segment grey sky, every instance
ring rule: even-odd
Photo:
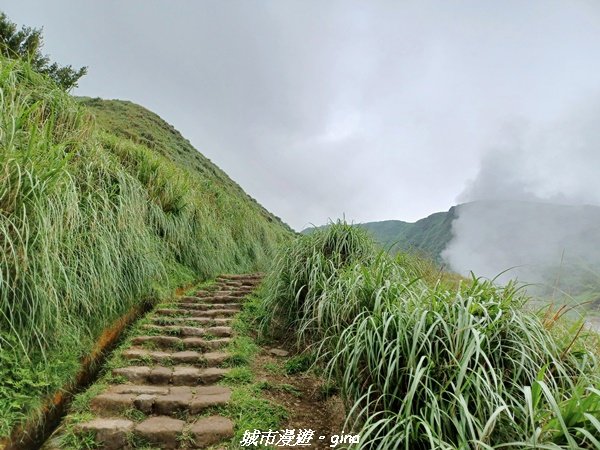
[[[594,0],[538,1],[337,1],[166,1],[138,0],[0,1],[0,6],[15,23],[45,27],[46,49],[58,62],[90,66],[76,94],[133,100],[157,112],[263,204],[297,229],[343,215],[357,222],[387,219],[414,220],[449,207],[459,199],[473,199],[512,189],[548,198],[565,198],[572,202],[600,202],[599,152],[596,126],[600,103],[600,3]]]

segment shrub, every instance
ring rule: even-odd
[[[301,237],[280,255],[268,281],[276,294],[267,298],[268,310],[279,310],[299,340],[316,348],[330,375],[339,385],[349,410],[348,425],[361,433],[361,448],[391,449],[522,448],[598,448],[600,425],[598,418],[600,372],[596,353],[586,348],[585,341],[576,337],[565,340],[562,330],[545,327],[542,318],[524,308],[527,298],[512,282],[502,288],[479,278],[449,283],[434,279],[429,266],[410,256],[390,257],[383,253],[374,256],[367,240],[347,238],[354,232],[345,224],[339,223],[306,237]],[[338,248],[335,239],[360,243],[351,251],[326,253],[323,248]],[[276,315],[267,318],[274,322]]]

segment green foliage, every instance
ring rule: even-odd
[[[260,392],[260,387],[255,385],[246,386],[238,388],[233,391],[230,403],[221,409],[220,413],[231,418],[235,423],[235,435],[232,441],[235,445],[239,443],[244,434],[244,430],[252,430],[256,429],[261,430],[277,430],[287,417],[287,411],[281,406],[273,403],[260,397],[255,391]]]
[[[252,382],[254,378],[254,374],[248,367],[244,366],[245,367],[235,367],[231,369],[225,374],[224,379],[225,383],[229,385],[247,384]]]
[[[266,218],[265,211],[223,176],[209,175],[219,170],[206,160],[206,174],[169,159],[167,151],[158,151],[114,134],[96,124],[87,109],[24,62],[0,57],[0,359],[0,436],[6,436],[13,426],[32,414],[45,398],[70,383],[79,367],[81,358],[89,353],[100,333],[125,313],[147,301],[156,301],[168,295],[176,286],[223,272],[251,271],[263,269],[275,247],[290,234],[279,222]],[[160,137],[162,127],[151,131]]]
[[[291,327],[299,329],[298,338],[303,338],[305,334],[322,332],[323,315],[328,312],[315,309],[320,305],[318,300],[331,277],[345,268],[353,266],[358,261],[371,260],[375,254],[373,243],[364,230],[339,222],[327,228],[327,232],[317,232],[299,237],[279,253],[274,263],[274,269],[264,282],[264,291],[265,299],[263,327],[267,326],[280,331],[286,331]]]
[[[412,223],[396,220],[391,220],[358,224],[354,226],[366,230],[381,247],[392,254],[405,252],[418,253],[427,258],[432,259],[437,263],[441,263],[441,253],[452,238],[452,222],[456,217],[456,207],[452,207],[449,211],[436,213]],[[302,231],[308,235],[316,230],[312,228]]]
[[[122,415],[127,419],[131,420],[135,422],[141,422],[147,418],[146,414],[142,411],[136,408],[133,408],[133,407],[123,411]]]
[[[251,360],[260,350],[260,349],[253,340],[253,339],[248,336],[238,334],[234,337],[232,342],[227,346],[227,351],[230,355],[227,361],[227,366],[236,366],[247,365]]]
[[[41,51],[43,44],[42,30],[24,26],[17,30],[17,25],[9,20],[5,13],[0,12],[0,54],[8,58],[15,59],[22,59],[28,61],[32,68],[36,71],[47,76],[63,89],[67,91],[77,86],[78,80],[87,73],[87,67],[82,67],[78,69],[73,69],[71,65],[61,67],[55,62],[51,63],[48,55],[44,55]]]
[[[61,448],[84,450],[101,448],[101,446],[95,439],[95,433],[90,431],[91,432],[87,432],[69,433],[64,435],[60,442]]]
[[[315,243],[341,239],[340,245],[360,230],[341,223],[301,237],[282,252],[268,281],[275,288],[273,297],[267,298],[267,311],[274,308],[289,316],[278,322],[276,314],[268,316],[267,326],[275,330],[281,323],[290,324],[297,338],[316,349],[332,380],[338,385],[350,411],[346,428],[360,431],[362,447],[378,449],[533,448],[563,449],[596,448],[600,429],[597,418],[600,375],[597,353],[587,348],[586,341],[568,334],[556,322],[548,329],[541,317],[522,308],[526,299],[512,283],[503,288],[477,278],[456,284],[441,281],[417,258],[402,255],[393,258],[384,253],[377,255],[362,246],[356,258],[342,258],[334,252],[331,263]]]
[[[314,362],[314,355],[310,354],[300,354],[292,357],[285,361],[284,368],[286,374],[289,375],[305,372],[311,367]]]

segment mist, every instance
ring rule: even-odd
[[[481,160],[478,174],[458,197],[457,202],[462,204],[457,210],[457,216],[452,225],[453,237],[441,256],[453,270],[463,274],[473,273],[503,282],[515,278],[524,283],[533,283],[537,287],[531,291],[583,300],[599,305],[596,285],[600,285],[600,205],[600,178],[597,171],[600,166],[600,130],[596,122],[600,114],[600,97],[592,96],[587,101],[563,115],[544,122],[533,123],[518,119],[506,123],[499,129],[494,145],[489,148]]]
[[[172,2],[149,0],[83,2],[71,0],[22,0],[1,5],[13,22],[44,28],[45,50],[60,63],[90,67],[75,93],[83,96],[127,99],[151,109],[180,131],[200,151],[218,165],[254,198],[297,230],[343,216],[355,222],[395,219],[413,221],[450,207],[470,177],[475,181],[465,192],[463,200],[489,196],[490,191],[507,188],[498,179],[513,179],[517,199],[530,192],[547,198],[564,193],[580,201],[586,196],[574,186],[574,167],[553,166],[553,158],[536,149],[545,129],[555,133],[553,122],[563,127],[567,110],[599,93],[600,80],[600,9],[598,2],[555,0],[484,2],[474,0],[444,1],[337,1],[324,2],[295,0]],[[577,132],[568,131],[568,142],[542,146],[558,153],[568,152]],[[528,173],[536,158],[550,166],[530,177]],[[559,169],[565,173],[547,182],[540,178]],[[594,160],[589,166],[573,163],[591,178]],[[577,127],[578,112],[574,111],[572,127]],[[535,155],[518,155],[533,148]],[[475,175],[482,160],[480,176]]]

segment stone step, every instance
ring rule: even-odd
[[[184,309],[202,310],[221,309],[233,309],[240,310],[242,305],[239,303],[207,303],[191,302],[188,300],[185,301],[177,302],[177,307]]]
[[[240,296],[247,295],[252,292],[256,288],[253,286],[231,286],[223,285],[211,291],[201,290],[196,292],[193,296],[200,298],[205,298],[210,297],[216,295],[236,295]]]
[[[188,427],[184,424],[181,426],[180,420],[160,416],[147,419],[136,427],[135,433],[152,444],[158,445],[162,449],[172,449],[177,448],[178,441],[177,437],[181,435],[185,431],[187,435],[192,436],[194,448],[204,448],[217,443],[225,439],[233,437],[233,422],[226,418],[219,416],[212,416],[199,419],[195,423]]]
[[[172,367],[158,366],[154,367],[144,366],[131,366],[121,368],[113,369],[112,374],[115,376],[120,376],[133,383],[139,384],[166,385],[171,384],[175,386],[194,386],[200,384],[205,385],[219,381],[229,370],[215,367],[205,368],[201,368],[190,366],[176,366]]]
[[[201,418],[191,425],[189,429],[190,434],[193,436],[195,446],[199,448],[205,448],[215,444],[223,440],[232,438],[234,434],[234,424],[230,419],[219,416],[211,416],[207,417]]]
[[[194,310],[174,308],[163,308],[161,309],[157,309],[155,313],[157,315],[175,316],[186,317],[230,317],[240,312],[238,311],[240,310],[227,308],[202,311],[200,310]]]
[[[242,291],[246,292],[251,290],[255,288],[259,283],[251,283],[243,281],[238,281],[233,284],[225,283],[218,286],[213,292],[224,291],[235,292]]]
[[[218,293],[222,294],[235,293],[246,293],[250,292],[256,288],[253,286],[242,286],[244,285],[236,286],[220,285],[209,291],[204,289],[197,291],[191,296],[202,297],[208,297],[214,295]]]
[[[231,298],[230,302],[231,301],[238,301],[242,298],[250,294],[254,290],[250,290],[246,291],[216,291],[210,295],[204,296],[195,295],[189,296],[184,296],[192,298],[196,301],[199,299],[204,302],[207,302],[207,299],[211,299],[212,303],[217,302],[213,299],[216,297],[217,299],[222,298]]]
[[[188,317],[184,318],[178,317],[166,317],[151,317],[152,321],[157,324],[170,325],[174,325],[182,323],[213,326],[226,326],[230,324],[234,320],[231,318],[223,318],[201,317]]]
[[[214,292],[212,291],[200,290],[202,291],[197,291],[194,296],[198,298],[202,298],[212,296]]]
[[[212,297],[217,296],[229,295],[235,297],[244,297],[254,291],[254,288],[240,289],[242,288],[233,290],[229,289],[219,289],[215,291],[210,293],[210,295],[197,295],[201,293],[197,292],[195,295],[191,295],[188,297],[208,298]]]
[[[128,441],[129,435],[133,432],[135,425],[133,421],[117,418],[96,418],[94,420],[76,425],[75,432],[79,434],[84,433],[93,433],[95,442],[105,450],[117,450],[129,448]]]
[[[222,364],[229,359],[230,355],[224,352],[210,352],[204,353],[193,351],[182,351],[178,352],[160,351],[154,351],[133,347],[122,352],[123,357],[131,361],[149,361],[161,363],[167,362],[175,364],[193,364],[204,367],[214,367]]]
[[[186,411],[190,414],[198,414],[207,408],[224,405],[230,400],[231,390],[227,387],[215,385],[207,386],[160,386],[128,385],[113,385],[102,393],[93,398],[90,402],[90,407],[92,411],[100,416],[104,417],[117,415],[129,409],[136,409],[146,414],[171,415]]]
[[[225,281],[234,280],[234,281],[241,280],[253,279],[254,280],[258,279],[259,280],[265,277],[263,273],[256,273],[254,274],[222,274],[216,277],[217,282],[221,281]]]
[[[131,448],[128,443],[129,437],[132,433],[162,449],[177,449],[182,435],[190,436],[193,440],[192,447],[197,448],[204,448],[218,443],[233,436],[233,423],[230,419],[220,416],[203,417],[192,423],[187,423],[183,421],[166,416],[155,416],[147,419],[138,424],[128,420],[117,418],[97,418],[91,421],[76,425],[76,432],[90,432],[94,434],[96,443],[106,450],[117,450]]]
[[[260,283],[258,282],[236,281],[235,284],[231,284],[228,282],[219,285],[213,292],[215,292],[219,290],[236,292],[234,291],[248,291],[254,289]]]
[[[191,297],[203,299],[221,295],[221,296],[226,295],[247,295],[247,293],[252,291],[252,289],[243,290],[239,289],[234,290],[225,288],[217,289],[209,293],[199,291],[192,294],[186,295],[182,295],[179,297]]]
[[[135,345],[154,345],[160,348],[195,349],[200,349],[204,351],[216,350],[222,348],[231,342],[231,338],[207,339],[196,337],[179,338],[174,336],[164,336],[158,335],[156,336],[138,336],[132,339],[132,343]]]
[[[185,336],[183,337],[197,336],[230,337],[232,334],[232,328],[225,326],[216,326],[203,328],[199,327],[171,325],[144,325],[143,329],[151,330],[155,332],[159,332],[164,335],[175,336]]]
[[[234,294],[236,295],[228,294],[215,294],[215,295],[208,297],[202,299],[203,303],[208,304],[238,303],[248,294]]]

